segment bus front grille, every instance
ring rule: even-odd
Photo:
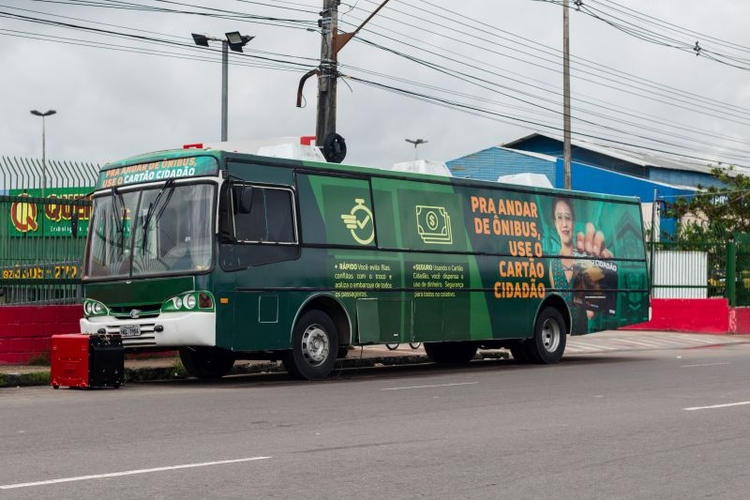
[[[133,326],[133,324],[125,325],[105,325],[106,334],[121,334],[122,339],[122,343],[125,348],[135,348],[156,346],[155,330],[154,332],[155,323],[137,323],[139,328],[137,334],[129,333],[124,333],[127,329],[128,326]]]

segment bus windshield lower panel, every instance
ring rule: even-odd
[[[115,190],[95,197],[85,269],[87,278],[122,277],[135,277],[176,273],[182,274],[206,270],[211,267],[213,246],[215,184],[179,184],[168,182],[162,185],[133,191]]]

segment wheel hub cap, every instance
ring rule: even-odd
[[[317,325],[312,325],[305,330],[302,339],[302,352],[306,361],[312,365],[319,365],[327,359],[330,347],[329,338],[325,331]]]

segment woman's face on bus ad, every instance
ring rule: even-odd
[[[554,216],[555,226],[559,236],[562,245],[567,246],[571,245],[573,233],[574,219],[572,210],[569,204],[563,200],[558,200],[555,205],[554,212]]]

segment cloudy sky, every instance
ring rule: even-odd
[[[55,109],[57,114],[46,119],[47,158],[102,163],[143,152],[220,139],[221,63],[220,44],[214,41],[209,49],[195,46],[190,33],[203,33],[219,38],[232,31],[255,36],[242,54],[229,53],[229,141],[285,136],[314,135],[317,81],[311,77],[304,87],[305,108],[295,107],[297,87],[302,75],[319,64],[321,36],[316,24],[324,0],[77,0],[0,0],[0,156],[41,157],[41,120],[29,111]],[[339,54],[338,132],[346,139],[349,152],[345,163],[383,165],[414,158],[415,150],[405,139],[427,139],[418,149],[420,158],[446,161],[535,132],[562,134],[562,1],[533,0],[392,0]],[[573,138],[605,141],[750,167],[750,29],[750,2],[735,0],[584,0],[570,3]],[[382,0],[344,0],[340,7],[340,30],[353,31]]]

